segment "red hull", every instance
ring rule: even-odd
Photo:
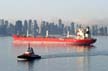
[[[67,38],[63,38],[49,37],[45,38],[47,37],[26,37],[14,35],[13,37],[14,41],[18,42],[22,42],[20,41],[24,42],[23,41],[28,43],[28,42],[32,43],[30,42],[37,43],[63,43],[77,45],[90,45],[96,42],[96,39],[91,38],[83,39]]]

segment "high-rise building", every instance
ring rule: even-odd
[[[59,34],[63,35],[64,31],[64,24],[63,24],[61,19],[59,19],[58,22],[59,26],[58,24],[59,30]]]
[[[0,25],[4,25],[5,21],[4,23],[4,19],[0,19]]]
[[[34,20],[34,26],[33,31],[34,29],[33,33],[34,31],[34,36],[40,35],[39,34],[39,27],[37,23],[37,20]]]
[[[17,20],[16,22],[15,29],[15,34],[20,35],[24,34],[23,33],[23,28],[22,21],[21,20]]]
[[[75,35],[75,26],[74,22],[72,22],[70,28],[71,28],[70,33],[70,34]]]
[[[28,23],[26,19],[24,22],[23,30],[23,34],[26,36],[27,36],[28,28]]]

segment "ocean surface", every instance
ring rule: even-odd
[[[17,56],[21,54],[27,50],[27,46],[26,44],[18,43],[13,43],[13,41],[12,37],[0,37],[0,71],[108,71],[108,37],[104,37],[106,36],[102,37],[94,37],[97,38],[97,42],[91,46],[75,46],[63,44],[45,45],[44,44],[38,45],[31,45],[33,48],[35,53],[41,55],[42,57],[43,58],[39,60],[29,61],[19,60],[18,61]]]

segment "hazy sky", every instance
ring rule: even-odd
[[[108,0],[0,0],[0,18],[9,19],[50,19],[52,20],[58,18],[70,20],[80,20],[97,19],[104,19],[108,18]]]

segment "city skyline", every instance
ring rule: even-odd
[[[16,20],[15,24],[11,23],[7,20],[1,19],[0,22],[0,36],[12,36],[14,34],[26,36],[27,35],[27,31],[28,29],[28,33],[31,35],[35,36],[40,35],[44,36],[46,35],[46,31],[50,32],[48,33],[54,35],[54,34],[61,35],[66,35],[68,31],[71,35],[72,34],[75,35],[77,28],[82,26],[83,27],[87,27],[88,25],[80,25],[73,22],[70,23],[70,25],[65,25],[65,22],[64,24],[60,18],[58,21],[58,23],[51,22],[45,21],[41,21],[40,26],[39,23],[38,24],[37,20],[30,20],[32,19],[28,20],[23,20],[25,21],[20,20]],[[91,30],[91,34],[94,35],[98,36],[99,35],[104,36],[108,36],[108,26],[102,25],[98,25],[94,24],[96,25],[91,25],[91,26],[89,25],[89,26]]]
[[[105,22],[102,24],[106,24],[108,23],[107,19],[108,21],[108,10],[107,5],[108,7],[108,1],[106,0],[61,0],[63,1],[57,0],[27,0],[29,1],[25,0],[0,0],[1,1],[0,3],[0,7],[1,11],[0,14],[0,18],[2,19],[13,20],[11,21],[18,19],[32,19],[43,20],[54,21],[60,18],[61,19],[66,21],[70,21],[70,22],[74,21],[74,22],[83,24],[88,23],[88,24],[96,22],[97,23],[101,21]]]

